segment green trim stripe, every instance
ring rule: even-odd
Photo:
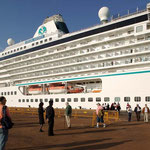
[[[113,76],[128,75],[135,74],[146,73],[150,73],[150,70],[145,70],[147,71],[143,71],[131,72],[123,73],[109,74],[105,75],[91,76],[86,77],[72,78],[67,79],[53,80],[49,81],[35,82],[31,83],[17,84],[15,85],[18,86],[31,85],[38,84],[51,83],[58,82],[71,81],[75,80],[88,79],[95,78],[106,77]]]

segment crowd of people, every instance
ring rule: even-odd
[[[149,115],[148,115],[150,111],[146,103],[145,105],[146,106],[142,109],[139,105],[138,103],[134,109],[134,113],[135,111],[137,121],[140,121],[141,117],[141,113],[143,113],[144,118],[144,122],[148,122],[148,119]],[[128,113],[128,120],[130,123],[132,116],[132,108],[130,104],[128,103],[127,102],[126,110]]]

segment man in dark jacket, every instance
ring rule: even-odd
[[[71,123],[70,122],[72,111],[72,107],[68,104],[70,103],[66,102],[66,106],[65,115],[66,121],[68,128],[71,128]]]
[[[53,106],[53,102],[51,99],[49,102],[49,105],[46,109],[46,119],[48,119],[49,128],[48,129],[48,136],[54,136],[53,130],[54,124],[54,120],[55,114],[54,110],[52,106]]]
[[[140,121],[141,108],[138,104],[137,105],[134,110],[134,111],[136,114],[137,121]]]

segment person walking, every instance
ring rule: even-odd
[[[43,124],[45,123],[44,120],[44,112],[45,112],[43,108],[44,103],[42,101],[41,103],[40,101],[38,110],[39,120],[40,128],[40,132],[43,132],[42,127],[43,129]]]
[[[148,120],[149,108],[148,109],[147,104],[145,104],[145,106],[142,111],[142,112],[144,115],[144,122],[148,122]]]
[[[136,114],[137,121],[140,121],[141,108],[138,104],[137,105],[134,110],[134,111]]]
[[[5,149],[5,145],[8,139],[8,129],[4,128],[1,123],[0,121],[0,149],[0,150],[4,150]],[[3,115],[3,107],[5,106],[6,102],[6,98],[3,96],[1,96],[0,99],[0,120],[2,119]],[[6,115],[11,119],[8,107],[6,107]]]
[[[96,113],[97,117],[97,126],[95,127],[99,128],[99,123],[101,122],[102,123],[104,128],[106,127],[106,124],[104,122],[104,118],[103,120],[104,114],[103,108],[100,104],[99,102],[97,105]]]
[[[132,109],[130,105],[129,104],[127,108],[128,116],[128,122],[132,121],[131,120],[132,114]]]
[[[69,128],[71,128],[71,122],[70,122],[72,111],[72,107],[70,106],[68,102],[66,102],[65,116],[68,129]]]
[[[54,129],[54,120],[55,114],[54,110],[52,106],[53,106],[53,102],[51,99],[49,102],[49,105],[46,109],[46,121],[48,118],[48,126],[49,124],[48,131],[48,136],[54,136],[53,127]]]

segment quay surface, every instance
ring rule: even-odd
[[[54,130],[55,136],[47,136],[48,125],[46,120],[43,128],[44,132],[39,132],[38,116],[29,114],[16,114],[11,114],[13,120],[15,125],[9,132],[9,137],[8,141],[6,145],[6,150],[98,150],[102,149],[113,150],[135,150],[148,149],[150,146],[150,141],[149,143],[150,135],[149,133],[150,129],[150,123],[143,123],[143,116],[141,121],[137,122],[134,115],[132,121],[133,122],[127,122],[127,113],[120,116],[120,121],[109,124],[106,128],[95,128],[91,127],[91,119],[87,118],[72,118],[71,123],[72,121],[72,128],[68,130],[64,122],[64,117],[55,118],[55,126]]]

